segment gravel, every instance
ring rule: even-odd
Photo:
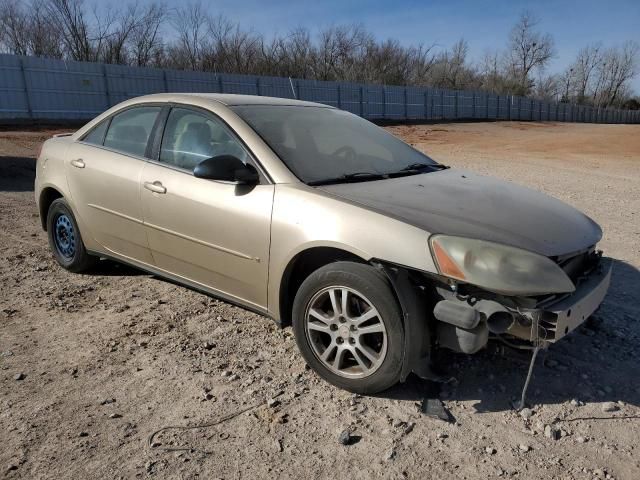
[[[519,398],[530,356],[497,347],[471,356],[441,353],[447,376],[456,377],[439,401],[445,422],[422,413],[423,398],[438,398],[438,387],[410,376],[406,384],[379,395],[357,397],[329,385],[303,365],[290,329],[279,330],[271,320],[152,276],[106,262],[91,274],[77,275],[61,270],[52,260],[33,200],[33,155],[39,142],[52,133],[0,131],[0,351],[13,353],[0,357],[0,429],[1,435],[0,464],[18,466],[7,478],[291,478],[321,478],[341,464],[357,478],[496,478],[538,479],[593,478],[596,468],[617,479],[640,479],[637,451],[640,423],[629,419],[602,419],[601,404],[614,401],[630,418],[640,415],[637,373],[640,332],[640,232],[637,227],[640,204],[640,126],[501,123],[389,127],[441,162],[510,180],[550,194],[583,210],[603,227],[605,236],[599,247],[616,259],[610,293],[598,314],[600,325],[578,328],[546,353],[559,364],[550,369],[537,362],[527,397],[534,415],[526,422],[512,408],[510,400]],[[193,451],[169,453],[147,445],[148,434],[164,426],[191,426],[214,422],[283,391],[278,408],[262,406],[209,428],[164,431],[154,440],[166,447],[184,447]],[[554,442],[544,436],[545,423],[566,431],[567,435]],[[346,448],[336,442],[344,429],[359,433]],[[12,380],[17,371],[29,375],[23,382]],[[203,402],[205,386],[216,399]],[[115,404],[98,405],[103,399],[118,398]],[[115,411],[127,420],[108,420]],[[520,444],[532,447],[528,453],[520,450]],[[406,423],[393,429],[395,418]],[[410,435],[404,429],[414,422]]]
[[[601,409],[604,412],[614,412],[619,410],[621,408],[614,402],[606,402],[602,404]]]

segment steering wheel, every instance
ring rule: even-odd
[[[333,152],[332,156],[339,156],[343,157],[346,161],[352,162],[356,160],[357,154],[355,150],[352,147],[348,146],[344,146],[339,148]]]

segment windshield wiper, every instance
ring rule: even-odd
[[[402,176],[411,175],[433,171],[441,170],[450,168],[451,167],[441,164],[433,164],[417,163],[413,163],[408,165],[397,171],[392,172],[388,172],[388,177],[395,177]]]
[[[406,166],[401,169],[397,172],[392,172],[394,173],[412,171],[417,171],[427,169],[438,170],[447,169],[451,167],[441,164],[432,164],[418,163],[414,163]]]
[[[332,184],[357,182],[373,180],[377,180],[381,179],[388,178],[387,174],[376,173],[372,172],[354,172],[336,177],[319,180],[311,181],[307,185],[314,186]]]

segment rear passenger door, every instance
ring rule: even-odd
[[[83,236],[89,234],[108,251],[143,263],[152,264],[152,259],[143,224],[140,200],[140,179],[151,134],[162,109],[160,105],[142,105],[125,109],[100,123],[79,141],[73,144],[67,156],[66,171],[70,189],[78,214],[90,232],[82,232]]]
[[[192,173],[195,166],[203,160],[223,154],[234,155],[246,163],[256,164],[247,149],[223,121],[211,113],[203,110],[177,106],[169,113],[157,154],[144,168],[142,176],[142,200],[143,214],[150,246],[156,266],[168,272],[216,291],[223,296],[241,300],[259,308],[266,308],[266,301],[271,212],[274,188],[265,177],[259,185],[247,187],[231,183],[195,178]]]

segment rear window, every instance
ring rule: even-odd
[[[157,117],[162,107],[135,107],[113,116],[106,135],[104,146],[126,153],[138,156],[144,156],[148,140]]]

